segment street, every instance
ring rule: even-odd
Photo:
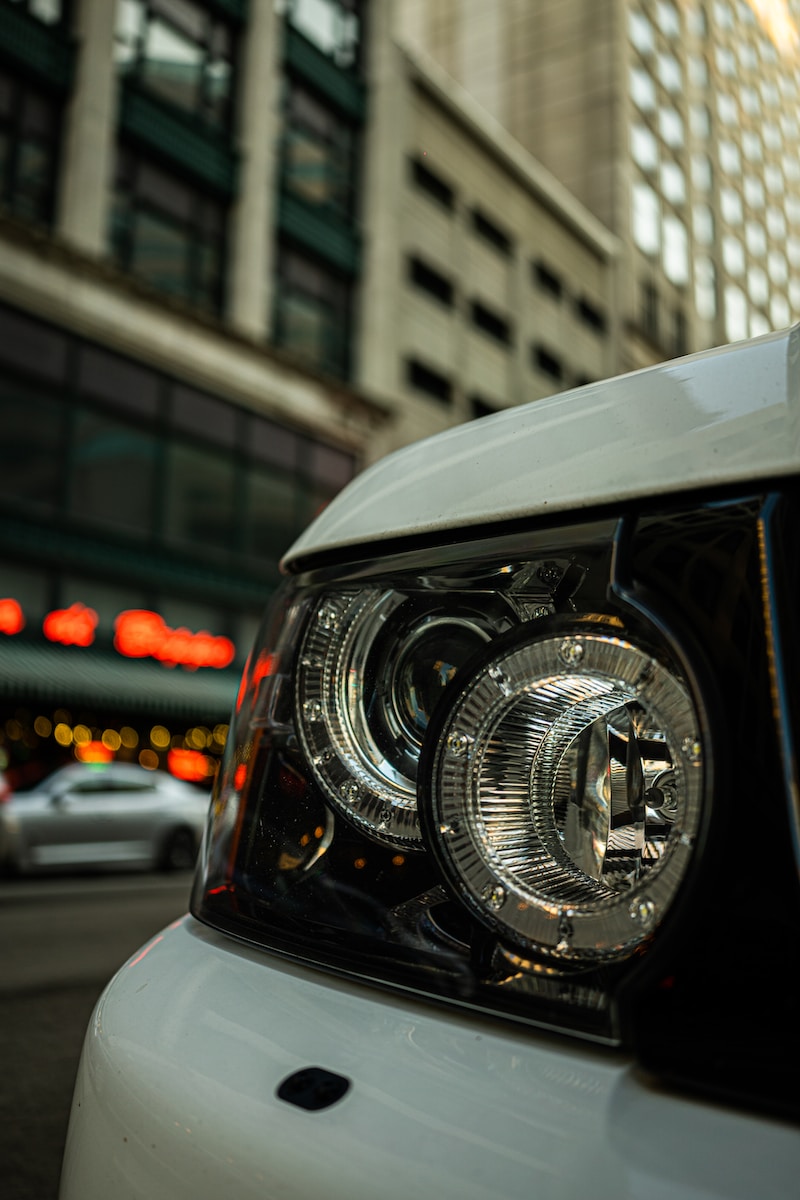
[[[0,886],[0,1164],[3,1200],[55,1200],[73,1083],[85,1029],[102,988],[115,971],[146,939],[187,910],[191,873],[168,876],[129,874],[4,881]]]

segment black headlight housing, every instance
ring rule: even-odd
[[[642,1065],[666,1079],[758,1107],[796,1114],[793,1054],[798,1046],[791,986],[800,956],[795,739],[797,639],[786,615],[797,612],[796,494],[786,491],[545,524],[425,546],[403,546],[379,559],[321,562],[286,584],[268,613],[243,678],[192,898],[193,915],[215,928],[306,963],[382,986],[632,1051]]]

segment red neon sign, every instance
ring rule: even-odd
[[[55,610],[47,614],[43,622],[43,632],[49,640],[65,645],[90,646],[94,640],[98,617],[96,611],[80,603],[76,603],[65,609]]]
[[[115,622],[114,645],[118,652],[127,657],[152,657],[167,665],[182,665],[191,669],[202,667],[224,668],[232,662],[235,655],[235,646],[229,638],[214,636],[204,630],[195,634],[184,628],[170,629],[159,614],[146,610],[129,610],[119,614]]]
[[[214,772],[214,764],[208,757],[200,752],[174,747],[169,750],[167,757],[167,767],[171,774],[180,779],[191,782],[203,782]]]
[[[20,605],[14,598],[2,598],[0,602],[0,632],[11,636],[18,633],[25,627],[25,619]]]

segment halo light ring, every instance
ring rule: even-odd
[[[690,863],[694,843],[700,830],[705,790],[701,729],[706,726],[689,692],[656,655],[633,644],[608,625],[556,622],[529,626],[499,640],[455,689],[425,751],[423,827],[451,888],[483,923],[526,953],[538,953],[566,961],[612,960],[629,954],[651,934],[674,899]],[[580,871],[567,872],[577,889],[571,893],[565,884],[564,855],[554,855],[532,832],[528,781],[535,768],[530,760],[541,747],[546,718],[530,737],[530,755],[515,767],[507,758],[503,767],[507,788],[495,804],[481,799],[481,782],[502,751],[501,725],[535,689],[535,682],[549,679],[606,681],[605,686],[617,685],[632,702],[645,704],[654,724],[668,729],[677,783],[685,798],[681,825],[674,828],[662,859],[630,888],[601,894],[590,878],[581,890]],[[501,838],[492,823],[499,814],[507,825]]]

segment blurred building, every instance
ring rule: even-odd
[[[399,34],[411,44],[423,48],[622,241],[620,292],[624,364],[628,367],[783,327],[800,317],[800,4],[795,0],[576,0],[399,0]]]
[[[387,450],[461,421],[617,371],[617,240],[440,67],[394,44],[392,4],[342,0],[0,0],[0,751],[19,775],[87,743],[162,765],[170,747],[219,754],[239,673],[284,548],[355,472]]]

